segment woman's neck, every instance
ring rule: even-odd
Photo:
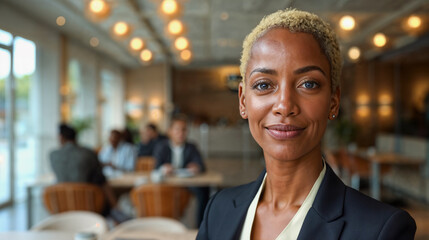
[[[265,156],[266,167],[267,171],[267,176],[263,195],[261,199],[266,203],[273,204],[272,207],[279,210],[288,207],[299,207],[303,202],[323,169],[323,163],[320,149],[304,156],[299,159],[287,161],[283,160],[283,161],[270,158],[269,156]]]

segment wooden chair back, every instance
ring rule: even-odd
[[[146,185],[142,185],[133,189],[130,194],[132,202],[136,209],[137,217],[144,217],[157,216],[178,219],[182,217],[187,206],[190,198],[190,192],[185,188],[181,187],[162,184],[148,184]]]
[[[156,161],[154,157],[147,156],[149,157],[139,157],[136,163],[135,171],[141,172],[142,171],[147,171],[145,172],[151,171],[153,170],[155,165],[155,161]]]
[[[105,201],[105,197],[103,191],[99,186],[91,184],[83,183],[60,183],[46,187],[43,193],[43,197],[44,203],[48,211],[53,214],[69,211],[74,211],[78,210],[85,211],[90,211],[98,213],[102,213],[104,207]]]

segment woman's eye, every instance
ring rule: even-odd
[[[313,89],[319,87],[319,84],[317,82],[313,81],[306,81],[308,82],[304,82],[302,85],[303,87],[309,89]]]
[[[256,89],[260,91],[268,90],[270,88],[270,84],[265,82],[261,82],[256,84],[253,86],[253,89]]]

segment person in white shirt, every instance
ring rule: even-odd
[[[186,169],[192,174],[197,174],[205,171],[205,166],[200,153],[194,144],[187,142],[187,118],[182,115],[178,116],[175,116],[171,121],[168,133],[169,139],[165,140],[157,145],[154,152],[154,156],[156,160],[155,168],[161,170],[166,175],[173,174],[176,169]],[[191,187],[193,188],[188,188],[196,197],[198,201],[198,206],[196,219],[198,227],[203,219],[204,210],[209,198],[209,187]]]
[[[122,137],[120,131],[116,130],[112,130],[109,139],[109,144],[105,145],[100,151],[98,156],[99,156],[100,161],[103,165],[103,173],[107,176],[111,176],[118,172],[122,172],[133,171],[135,167],[136,157],[136,147],[132,144],[122,141]]]

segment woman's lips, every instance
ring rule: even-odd
[[[305,128],[300,127],[292,125],[289,125],[277,124],[275,125],[271,125],[266,127],[267,130],[270,135],[276,139],[280,140],[284,140],[296,137],[300,135],[303,131]]]

